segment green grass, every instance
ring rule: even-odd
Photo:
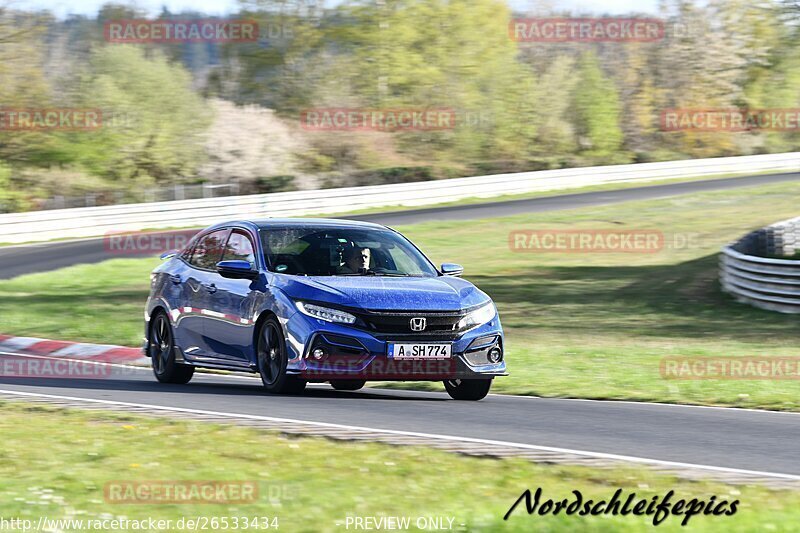
[[[498,304],[508,342],[508,361],[511,377],[495,380],[495,391],[519,394],[643,400],[799,410],[800,400],[797,381],[678,381],[661,379],[658,361],[667,355],[690,356],[799,356],[800,317],[758,310],[738,303],[720,290],[718,279],[718,255],[721,247],[754,228],[797,215],[800,184],[791,183],[583,209],[483,220],[478,224],[432,223],[403,228],[404,233],[417,242],[437,263],[450,260],[464,263],[466,277],[493,297]],[[510,251],[507,234],[514,229],[655,229],[668,236],[691,234],[694,245],[682,249],[670,248],[651,254],[523,253]]]
[[[429,516],[454,518],[455,531],[640,531],[651,526],[652,517],[600,517],[526,515],[523,504],[505,523],[502,518],[524,490],[541,487],[545,498],[572,498],[572,490],[580,490],[585,498],[609,499],[617,488],[645,500],[675,490],[674,499],[740,500],[735,516],[693,516],[686,527],[680,527],[681,517],[669,516],[658,528],[663,531],[792,531],[800,521],[797,492],[682,480],[639,467],[601,468],[536,464],[517,459],[467,458],[416,446],[395,447],[377,444],[334,442],[318,438],[291,438],[256,430],[196,422],[160,420],[111,413],[56,409],[4,401],[0,405],[0,478],[0,517],[36,520],[40,517],[85,519],[112,518],[177,520],[182,517],[259,516],[278,517],[281,531],[343,531],[346,516]],[[252,504],[123,504],[104,501],[104,486],[111,481],[169,481],[183,480],[252,481],[259,485],[259,498]]]
[[[156,258],[139,259],[116,259],[93,265],[79,265],[46,273],[27,275],[0,282],[0,286],[8,291],[0,301],[0,332],[49,338],[135,346],[141,346],[144,320],[143,312],[149,289],[149,272],[161,262]]]
[[[433,222],[399,228],[437,262],[452,261],[464,264],[467,277],[496,300],[507,336],[507,358],[511,376],[495,380],[495,392],[569,397],[625,399],[800,410],[799,384],[795,381],[681,381],[661,379],[658,364],[663,356],[799,356],[800,317],[757,310],[738,303],[720,291],[717,276],[719,247],[754,228],[797,215],[800,184],[786,183],[606,206],[475,221]],[[148,272],[157,262],[151,259],[121,259],[91,266],[82,266],[0,282],[0,332],[138,346],[141,336],[142,309],[148,287]],[[654,254],[519,253],[509,250],[508,234],[515,229],[568,229],[655,229],[669,236],[692,234],[692,245],[684,248],[668,247]],[[406,384],[406,386],[441,389],[439,384]]]

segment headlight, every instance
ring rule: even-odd
[[[356,317],[349,313],[335,309],[297,301],[296,305],[299,311],[308,316],[319,319],[331,322],[348,324],[352,324],[356,321]]]
[[[496,308],[492,301],[471,312],[461,319],[456,326],[456,330],[460,330],[487,323],[496,316]]]

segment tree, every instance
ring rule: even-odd
[[[202,161],[202,135],[213,118],[202,98],[191,89],[191,77],[183,67],[170,63],[159,51],[152,51],[147,55],[137,47],[125,45],[110,45],[94,50],[88,67],[79,78],[76,99],[86,107],[102,109],[104,126],[95,132],[77,132],[68,135],[77,162],[99,175],[116,180],[137,180],[142,183],[179,181],[191,178]]]
[[[745,78],[742,44],[731,38],[726,27],[725,18],[713,3],[708,6],[699,6],[687,0],[677,0],[669,13],[665,13],[671,24],[686,29],[667,39],[656,49],[654,78],[660,94],[658,109],[727,109],[739,107],[743,99],[742,83]],[[708,132],[688,131],[662,133],[658,138],[659,145],[676,153],[681,157],[711,157],[738,153],[737,134],[720,130]]]
[[[325,48],[328,38],[322,15],[323,3],[312,0],[287,1],[283,0],[239,0],[243,8],[235,18],[256,20],[259,27],[259,40],[255,43],[233,43],[222,46],[223,65],[210,74],[206,95],[235,101],[240,104],[254,104],[297,116],[300,110],[308,106],[315,87],[324,81],[323,65]]]
[[[576,133],[585,155],[600,162],[612,162],[622,146],[623,137],[620,125],[621,108],[616,88],[613,82],[604,75],[599,65],[597,56],[590,52],[582,55],[577,66],[578,81],[574,93],[574,106]]]
[[[41,38],[46,26],[46,18],[42,16],[10,10],[0,3],[0,104],[3,108],[14,109],[47,107],[51,102],[51,97],[43,66],[44,62]],[[21,131],[3,131],[0,135],[0,158],[13,162],[29,162],[37,159],[36,154],[40,148],[45,150],[49,139],[40,133]]]
[[[204,148],[209,160],[199,168],[199,176],[205,180],[215,182],[226,182],[231,180],[253,182],[260,178],[294,173],[296,164],[292,155],[300,150],[300,143],[292,134],[291,130],[275,116],[274,111],[256,106],[237,106],[231,102],[214,99],[210,103],[215,113],[215,121],[206,133]]]
[[[577,151],[577,141],[574,127],[570,120],[572,104],[571,96],[579,79],[574,76],[575,60],[571,55],[562,54],[556,57],[539,77],[539,89],[536,109],[537,141],[536,148],[539,156],[543,158],[559,158]]]
[[[523,159],[535,151],[535,133],[536,83],[533,74],[518,61],[516,44],[507,37],[507,25],[511,14],[506,4],[497,0],[473,0],[457,2],[444,0],[391,0],[380,3],[351,3],[341,7],[337,19],[339,25],[330,24],[328,55],[319,56],[319,70],[331,74],[316,89],[313,100],[317,106],[332,106],[387,109],[398,108],[450,108],[456,112],[456,126],[453,130],[396,133],[394,140],[398,149],[418,159],[469,161],[510,158]]]
[[[772,2],[754,4],[737,0],[736,2],[724,3],[718,8],[725,13],[732,39],[746,44],[740,52],[745,66],[745,76],[742,83],[744,107],[754,109],[797,108],[800,104],[800,50],[795,39],[796,23],[781,23],[786,16],[785,7]],[[743,136],[750,142],[743,149],[765,151],[789,151],[797,148],[800,134],[766,130],[749,133]]]

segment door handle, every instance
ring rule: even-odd
[[[172,282],[172,283],[177,284],[181,283],[181,277],[178,275],[170,275],[169,278]]]
[[[216,285],[212,283],[213,284],[204,284],[204,286],[209,293],[214,293],[218,290],[217,289]]]

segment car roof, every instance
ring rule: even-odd
[[[385,226],[369,222],[343,219],[309,218],[271,218],[267,219],[253,220],[252,222],[260,228],[295,226],[325,226],[348,227],[368,227],[385,229]]]
[[[216,224],[208,229],[219,227],[234,225],[241,225],[255,227],[261,229],[292,227],[300,227],[309,226],[313,227],[350,228],[364,228],[387,229],[385,226],[369,222],[343,219],[309,218],[270,218],[266,219],[245,219],[228,221],[223,223]]]

